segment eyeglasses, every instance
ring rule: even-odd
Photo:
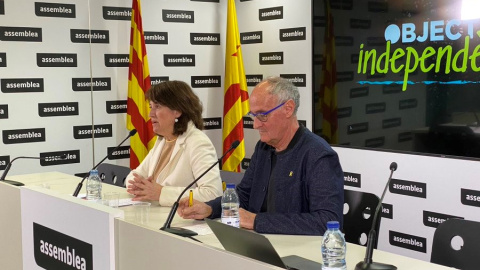
[[[249,112],[246,114],[253,120],[255,120],[255,118],[262,122],[266,122],[269,114],[274,111],[276,110],[285,104],[287,102],[283,102],[274,108],[266,112],[255,113]]]

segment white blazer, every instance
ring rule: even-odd
[[[218,160],[215,149],[210,139],[190,121],[186,131],[178,137],[169,161],[156,180],[156,182],[163,186],[159,200],[160,205],[165,206],[171,206],[175,202],[182,191],[187,186],[204,172]],[[196,184],[191,187],[193,191],[194,199],[205,202],[213,199],[222,195],[222,185],[218,166],[215,166],[199,180]],[[138,167],[130,172],[126,179],[128,187],[128,181],[133,179],[133,171],[145,178],[152,175],[165,142],[164,138],[159,137],[152,149]],[[182,196],[189,196],[188,191]]]

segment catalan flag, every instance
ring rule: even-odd
[[[337,105],[336,67],[335,42],[333,18],[330,7],[330,0],[325,0],[326,6],[325,10],[326,23],[324,39],[324,49],[322,67],[322,75],[320,89],[321,109],[323,117],[322,126],[322,134],[329,144],[338,144],[338,128]]]
[[[249,110],[248,96],[248,92],[243,64],[242,53],[239,34],[234,0],[228,0],[227,21],[227,26],[225,70],[224,108],[223,139],[223,151],[227,151],[235,140],[240,140],[240,145],[223,159],[222,169],[229,171],[240,171],[240,164],[245,156],[245,149],[243,123],[243,116],[247,114]]]
[[[151,84],[143,29],[142,22],[140,0],[132,0],[132,7],[130,45],[129,60],[127,112],[127,130],[137,129],[137,133],[130,139],[130,168],[134,169],[141,163],[155,143],[156,137],[153,132],[151,123],[149,117],[149,105],[145,97],[145,92],[150,88]]]

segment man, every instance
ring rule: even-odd
[[[247,113],[254,120],[254,128],[258,130],[260,135],[260,140],[257,144],[249,166],[241,182],[236,188],[240,201],[240,226],[261,233],[322,235],[325,231],[327,222],[334,220],[343,223],[343,172],[336,153],[324,140],[304,127],[299,125],[296,114],[299,106],[299,91],[291,82],[279,77],[272,77],[264,80],[255,87],[250,97],[250,104],[251,112]],[[188,207],[188,198],[181,200],[177,213],[184,218],[190,219],[217,218],[221,216],[221,196],[206,203],[195,201],[192,207]]]

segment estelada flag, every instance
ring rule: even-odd
[[[324,139],[331,144],[338,144],[338,118],[337,97],[336,74],[336,62],[335,47],[334,24],[332,13],[330,8],[329,1],[325,1],[326,9],[326,23],[324,41],[324,50],[322,68],[323,69],[322,73],[320,90],[321,110],[323,116],[322,123],[322,134]]]
[[[228,150],[234,141],[239,140],[240,144],[234,151],[229,153],[223,160],[222,170],[231,171],[240,171],[240,164],[245,156],[244,131],[243,128],[243,116],[247,114],[249,110],[248,92],[245,75],[239,34],[234,0],[228,0],[227,23],[227,28],[225,70],[224,108],[223,139],[223,151]]]

